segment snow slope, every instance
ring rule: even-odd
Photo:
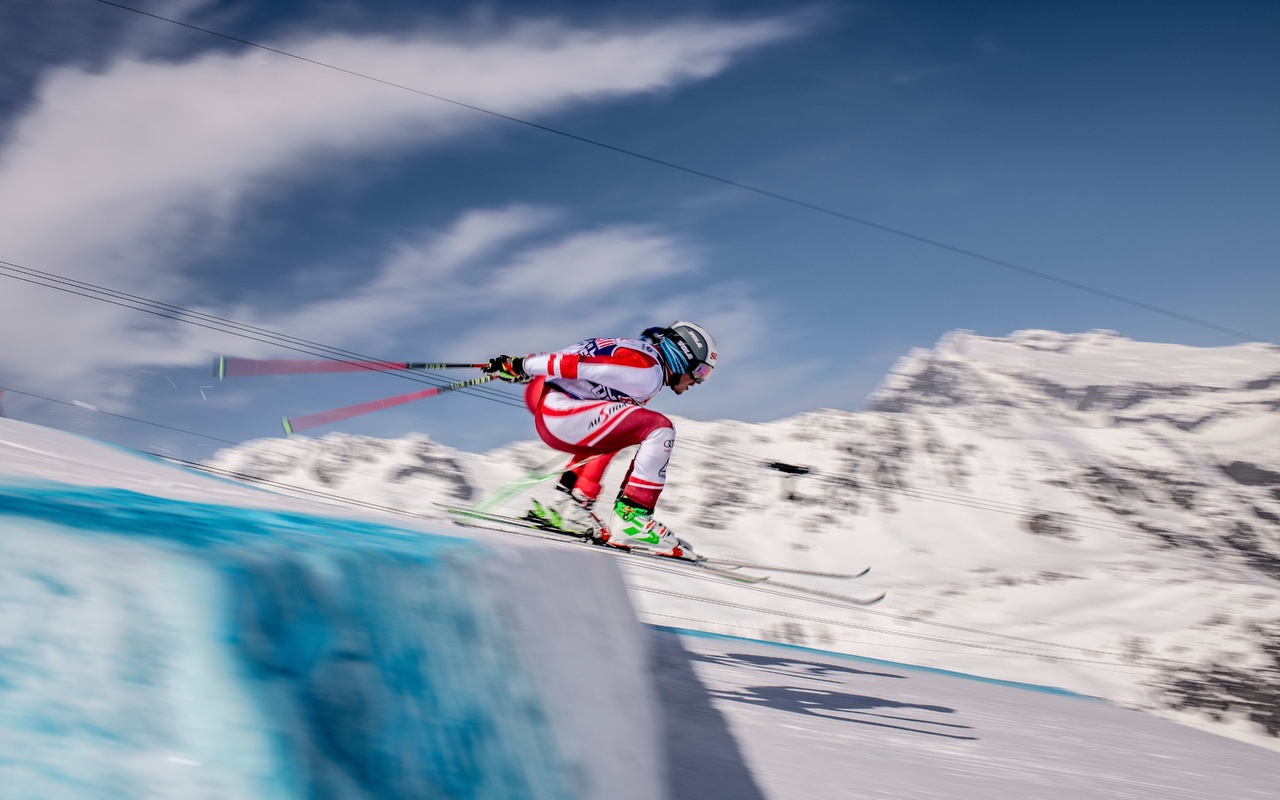
[[[6,798],[134,798],[453,797],[490,798],[661,797],[665,789],[652,690],[643,669],[648,648],[611,564],[585,555],[475,536],[276,495],[178,468],[112,447],[9,420],[0,420],[0,785]],[[592,759],[590,744],[624,738],[630,743],[628,760]],[[593,679],[606,671],[617,681],[608,687]]]
[[[615,568],[625,566],[649,617],[736,614],[780,639],[826,628],[863,637],[867,649],[916,628],[939,653],[979,634],[818,606],[765,588],[698,580],[581,545],[532,543],[515,536],[424,524],[412,515],[289,496],[215,479],[77,437],[0,419],[0,796],[20,798],[552,797],[777,800],[1126,797],[1135,800],[1269,798],[1280,776],[1278,754],[1055,689],[1023,686],[790,646],[637,626]],[[1046,647],[1044,642],[996,640],[988,656]],[[437,504],[464,485],[455,482],[413,496]],[[519,446],[490,468],[517,471]],[[419,440],[417,452],[445,453]]]
[[[1054,692],[1017,689],[928,670],[788,646],[657,631],[663,697],[676,697],[686,707],[672,733],[685,754],[672,764],[672,773],[685,776],[672,800],[715,797],[739,800],[1033,800],[1271,800],[1280,777],[1280,754],[1098,701]],[[738,743],[737,751],[726,754],[722,744],[728,736]],[[734,760],[750,766],[746,778]]]
[[[1210,349],[1136,342],[1102,330],[1081,335],[1027,330],[1002,339],[952,333],[931,350],[914,351],[897,365],[863,412],[823,410],[767,424],[678,420],[679,438],[659,516],[707,554],[819,569],[876,568],[864,584],[891,592],[888,601],[866,612],[820,604],[784,591],[675,576],[644,564],[625,565],[634,602],[645,621],[791,643],[1025,682],[1062,687],[1275,748],[1280,722],[1280,348],[1262,343]],[[369,502],[432,518],[442,515],[439,503],[472,504],[503,483],[559,460],[539,442],[525,442],[485,454],[458,453],[417,435],[387,442],[331,433],[319,439],[263,440],[219,453],[211,465],[238,475]],[[814,587],[846,592],[861,588],[810,578]],[[520,513],[528,495],[511,499],[505,510]]]

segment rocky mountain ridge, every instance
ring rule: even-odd
[[[956,332],[901,359],[861,412],[821,410],[770,423],[677,421],[678,442],[659,516],[706,553],[811,568],[873,564],[874,583],[891,594],[877,615],[824,608],[790,596],[744,596],[741,588],[628,568],[638,610],[649,621],[778,640],[1002,678],[1066,687],[1275,747],[1280,727],[1280,348],[1262,343],[1213,348],[1134,342],[1106,330],[1079,334],[1026,330],[1001,339]],[[333,434],[317,439],[263,440],[219,453],[211,464],[259,480],[271,480],[443,518],[442,505],[472,503],[533,470],[551,471],[559,458],[539,442],[521,442],[483,455],[452,451],[419,434],[387,441]],[[626,459],[618,459],[609,479],[617,481]]]

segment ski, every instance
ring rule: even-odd
[[[715,557],[700,557],[700,563],[725,570],[750,569],[773,573],[786,573],[805,576],[845,580],[851,580],[863,577],[870,573],[871,567],[864,567],[861,571],[850,573],[813,570]],[[547,528],[526,519],[501,515],[481,510],[446,508],[445,510],[454,515],[504,522],[529,527],[536,527],[542,530],[564,536],[576,536],[570,532]],[[580,538],[587,538],[589,534],[584,533],[576,535]]]
[[[447,508],[448,513],[455,517],[455,524],[524,535],[561,542],[569,541],[601,546],[607,551],[619,556],[649,559],[677,567],[691,567],[735,582],[751,585],[768,583],[759,587],[766,590],[772,589],[796,592],[813,598],[835,602],[853,607],[868,607],[881,602],[887,595],[883,592],[870,596],[855,596],[772,580],[770,576],[746,575],[733,571],[750,562],[730,562],[726,564],[718,559],[702,557],[697,561],[658,555],[636,550],[629,551],[611,547],[595,538],[588,532],[577,533],[549,528],[526,519],[463,509]],[[768,565],[755,565],[766,570]],[[859,574],[870,572],[868,568]]]
[[[708,561],[718,566],[726,568],[745,568],[815,577],[845,580],[851,580],[863,577],[870,573],[871,566],[864,567],[860,572],[848,573],[821,571],[764,564],[756,562],[732,560],[719,558],[708,558]]]
[[[767,585],[758,588],[791,591],[814,598],[835,602],[853,607],[867,607],[879,603],[887,596],[884,592],[864,597],[848,595],[800,585],[774,581],[769,576],[747,575],[734,571],[751,562],[726,562],[718,559],[702,557],[697,561],[658,555],[636,550],[629,551],[611,547],[587,532],[578,533],[549,528],[526,519],[465,509],[445,508],[454,518],[454,522],[464,527],[472,527],[530,536],[547,540],[597,545],[618,556],[641,558],[662,562],[672,566],[690,567],[747,585],[763,584],[768,581]],[[753,565],[760,569],[768,569],[767,565]],[[858,575],[868,574],[868,568]]]
[[[458,524],[467,524],[458,519],[505,524],[545,534],[556,539],[570,539],[585,542],[590,542],[594,540],[594,536],[589,532],[576,532],[553,528],[543,525],[528,519],[468,509],[460,509],[452,507],[444,507],[445,511],[455,518],[454,522]]]
[[[863,597],[842,594],[800,585],[781,582],[771,581],[768,585],[774,589],[793,591],[814,598],[818,598],[833,601],[841,604],[861,607],[865,607],[877,604],[887,597],[887,593],[883,592],[874,595]]]
[[[460,519],[454,519],[455,523],[468,527],[479,527],[510,532],[508,528],[492,527],[498,525],[514,527],[530,532],[542,538],[564,541],[569,540],[602,547],[605,551],[618,556],[648,559],[679,567],[692,567],[733,581],[750,585],[768,581],[770,576],[750,575],[737,572],[737,567],[720,566],[712,559],[700,557],[696,560],[672,557],[646,552],[640,549],[624,549],[611,546],[595,537],[589,532],[575,532],[551,528],[527,519],[462,509],[449,508],[447,512]]]
[[[837,580],[855,580],[868,575],[873,568],[864,567],[858,572],[826,572],[818,570],[805,570],[799,567],[784,567],[752,561],[737,561],[731,558],[718,558],[711,556],[700,556],[698,563],[721,570],[758,570],[764,572],[786,572],[792,575],[802,575],[810,577],[826,577]],[[572,532],[550,529],[519,517],[509,517],[475,509],[446,508],[451,515],[484,518],[497,522],[509,522],[509,524],[534,527],[563,536],[573,536]],[[658,556],[669,561],[687,561],[687,559],[670,558],[666,556]],[[590,534],[581,534],[579,538],[585,538]]]
[[[378,371],[432,370],[478,368],[485,364],[457,363],[400,362],[374,360],[310,359],[261,359],[220,356],[213,361],[213,376],[221,380],[229,377]]]

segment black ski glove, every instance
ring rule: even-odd
[[[524,357],[514,357],[506,355],[501,355],[491,359],[486,366],[481,368],[483,372],[506,382],[520,383],[527,382],[530,378],[523,368]]]

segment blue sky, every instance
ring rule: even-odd
[[[8,0],[0,5],[0,219],[0,260],[389,360],[468,360],[561,347],[591,335],[627,335],[683,317],[704,323],[720,339],[722,363],[713,381],[653,407],[697,419],[769,420],[819,407],[856,409],[897,358],[957,327],[995,336],[1030,327],[1069,331],[1109,328],[1136,339],[1211,346],[1238,342],[1230,335],[509,121],[87,0]],[[136,1],[139,9],[766,190],[1236,330],[1280,342],[1280,6],[1268,2],[984,3],[509,3]],[[213,353],[289,357],[291,351],[19,281],[0,271],[0,378],[7,414],[161,453],[199,458],[230,442],[277,435],[279,419],[420,388],[392,375],[244,379],[213,385],[207,367]],[[451,445],[475,450],[534,436],[526,412],[487,396],[444,396],[342,423],[331,429],[387,437],[418,430]],[[64,404],[77,402],[168,429]]]

